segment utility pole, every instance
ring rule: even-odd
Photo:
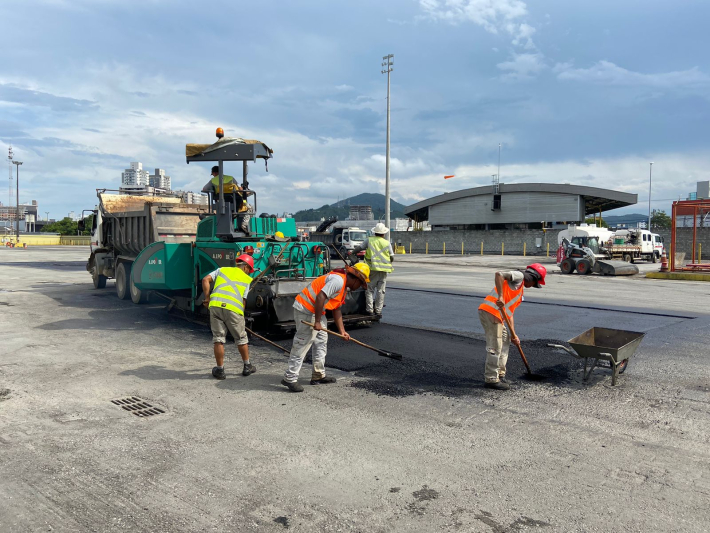
[[[649,196],[648,219],[648,231],[651,231],[651,215],[652,217],[651,208],[651,196],[652,174],[652,168],[653,162],[649,162]]]
[[[387,73],[387,107],[386,130],[386,173],[385,196],[385,212],[386,226],[389,230],[391,224],[390,217],[390,75],[393,70],[393,54],[389,54],[381,59],[383,59],[382,67],[386,68],[380,72],[383,74]]]
[[[12,206],[13,192],[13,182],[12,163],[14,156],[13,150],[10,144],[8,152],[8,158],[9,180],[9,184],[8,207],[8,223],[10,220],[10,212],[9,208]]]
[[[22,162],[13,160],[12,164],[16,165],[17,176],[16,191],[16,220],[17,224],[16,237],[16,244],[19,244],[20,222],[20,215],[19,192],[19,166],[23,164]]]
[[[499,143],[498,164],[498,173],[497,175],[498,179],[498,183],[500,180],[500,172],[501,154],[501,143]]]

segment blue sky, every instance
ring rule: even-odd
[[[276,150],[267,175],[261,163],[250,168],[250,183],[259,193],[259,212],[282,212],[323,205],[362,192],[384,192],[385,76],[380,73],[382,55],[395,53],[392,81],[392,191],[394,199],[408,204],[440,193],[489,183],[497,168],[498,142],[502,143],[502,183],[539,181],[582,184],[639,193],[640,205],[624,210],[646,212],[649,161],[654,161],[653,208],[669,209],[671,200],[695,190],[696,181],[710,179],[710,67],[708,63],[710,2],[613,1],[578,2],[503,0],[275,1],[247,2],[214,0],[208,3],[152,0],[25,0],[1,2],[2,33],[3,65],[0,71],[0,150],[12,144],[21,166],[21,202],[35,198],[52,219],[95,205],[95,188],[119,186],[121,171],[132,161],[141,161],[146,169],[165,168],[176,188],[199,190],[208,176],[208,167],[184,163],[184,144],[213,141],[217,125],[233,136],[261,139]],[[7,177],[0,181],[0,201],[7,204]],[[457,174],[445,182],[443,174]]]

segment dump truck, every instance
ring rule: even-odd
[[[308,239],[312,241],[324,242],[330,250],[330,258],[346,257],[353,252],[354,248],[362,244],[368,238],[367,231],[353,226],[339,226],[337,219],[332,219],[321,224],[315,232],[310,233]],[[365,251],[357,253],[362,258],[364,258]]]
[[[144,303],[146,296],[131,280],[130,274],[136,259],[143,249],[156,242],[177,243],[191,243],[195,238],[200,216],[207,213],[207,206],[184,203],[180,197],[169,195],[130,195],[104,189],[97,189],[98,204],[95,210],[90,210],[93,214],[91,231],[90,254],[86,267],[92,277],[95,288],[100,289],[105,288],[108,279],[115,279],[116,292],[120,299],[131,298],[134,303]]]
[[[126,274],[134,303],[143,303],[149,292],[167,301],[167,310],[177,309],[195,317],[208,316],[201,284],[203,277],[220,267],[234,266],[235,258],[244,253],[252,254],[255,265],[252,284],[246,299],[245,318],[251,328],[266,331],[295,329],[292,306],[297,295],[316,278],[331,270],[328,248],[324,242],[300,242],[294,218],[264,216],[254,217],[250,214],[257,212],[257,192],[248,187],[248,164],[263,160],[266,165],[274,152],[261,141],[225,137],[212,144],[187,144],[186,149],[186,163],[217,163],[219,170],[216,186],[207,185],[208,205],[198,207],[194,216],[186,217],[191,207],[185,204],[175,208],[183,217],[181,227],[158,218],[150,221],[157,230],[147,237],[140,237],[149,229],[137,228],[130,234],[111,229],[113,242],[119,236],[122,247],[118,256],[127,255],[121,251],[137,252]],[[348,293],[342,312],[344,324],[372,320],[365,312],[365,291],[360,289]],[[121,265],[122,261],[108,261],[93,249],[87,270],[107,277]],[[241,188],[230,191],[224,189],[224,166],[235,164],[242,173]],[[161,231],[164,225],[180,231],[170,233]],[[98,278],[97,287],[105,286],[105,279]],[[133,298],[133,287],[141,297]],[[157,208],[155,216],[164,212]],[[109,219],[115,213],[108,211]]]

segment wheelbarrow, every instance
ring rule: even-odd
[[[608,361],[613,372],[612,377],[612,386],[615,386],[619,374],[623,373],[627,368],[629,359],[633,356],[645,334],[636,332],[596,327],[594,327],[568,341],[572,349],[556,344],[550,344],[546,346],[563,349],[577,359],[584,359],[584,381],[588,380],[599,361]],[[591,365],[588,370],[589,359],[592,359]]]

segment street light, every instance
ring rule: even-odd
[[[46,214],[46,221],[48,222],[49,219],[48,218],[49,212],[45,212]]]
[[[652,172],[652,165],[655,163],[650,161],[649,166],[649,197],[648,218],[648,230],[651,231],[651,194]]]
[[[385,216],[387,229],[390,229],[390,78],[394,63],[393,62],[394,55],[392,53],[382,57],[383,60],[382,65],[383,69],[380,73],[387,74],[387,98],[386,131],[386,173],[385,196]],[[391,239],[391,233],[388,237]]]
[[[12,163],[16,165],[16,221],[17,225],[16,234],[16,244],[19,244],[20,221],[19,220],[20,213],[19,194],[19,166],[23,164],[22,162],[13,160]]]

